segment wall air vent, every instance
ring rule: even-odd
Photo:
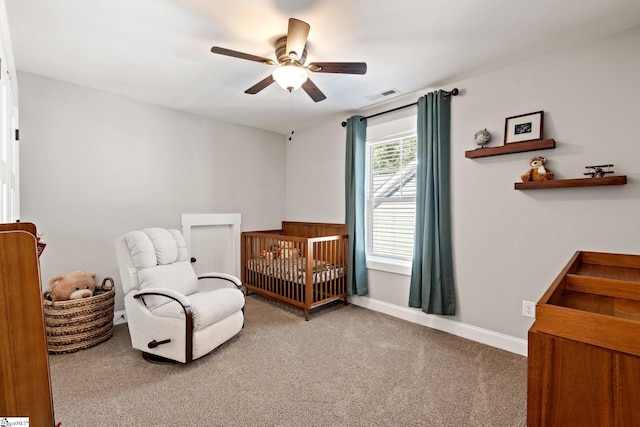
[[[400,91],[394,88],[390,88],[392,89],[385,90],[379,93],[367,96],[365,98],[371,101],[373,101],[381,99],[385,97],[387,97],[401,93],[400,92]]]

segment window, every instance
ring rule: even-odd
[[[416,198],[416,130],[381,136],[373,136],[367,139],[366,182],[366,238],[367,254],[374,257],[408,261],[412,259],[413,250]],[[415,127],[415,118],[411,125]]]

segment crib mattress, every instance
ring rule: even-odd
[[[289,281],[296,282],[303,285],[307,283],[306,278],[306,260],[303,256],[299,258],[275,258],[271,259],[265,258],[253,259],[247,260],[247,266],[249,270],[284,280]],[[332,280],[345,275],[345,266],[332,264],[321,260],[314,260],[312,262],[312,283],[315,284]]]

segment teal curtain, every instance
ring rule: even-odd
[[[366,144],[366,121],[360,116],[353,116],[347,120],[346,157],[345,184],[346,184],[345,193],[346,221],[349,231],[349,242],[347,288],[348,294],[362,296],[368,294],[368,288],[366,264],[364,215],[365,197],[365,166]]]
[[[450,106],[451,96],[445,96],[443,90],[425,95],[418,100],[417,149],[417,182],[415,238],[409,300],[409,306],[419,308],[430,314],[455,315],[455,298],[453,274],[450,203]]]

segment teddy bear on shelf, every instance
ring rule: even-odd
[[[49,279],[49,285],[52,290],[44,292],[44,298],[53,301],[62,301],[92,297],[96,289],[95,278],[95,273],[88,273],[81,271],[74,271],[66,274],[53,277]]]
[[[544,166],[547,160],[546,158],[542,157],[534,157],[529,162],[531,167],[526,173],[521,176],[521,180],[524,182],[531,181],[545,181],[550,180],[554,177],[552,171],[548,169]]]

